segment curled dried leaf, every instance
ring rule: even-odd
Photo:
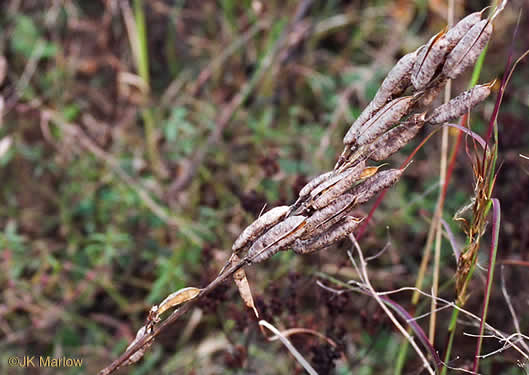
[[[391,186],[397,182],[401,176],[404,170],[398,169],[389,169],[391,170],[382,171],[367,179],[363,183],[356,186],[351,190],[351,194],[355,196],[356,200],[356,204],[359,205],[368,201],[372,198],[378,193],[382,190]]]
[[[393,154],[409,143],[410,140],[413,139],[425,123],[426,112],[421,114],[413,115],[411,119],[385,133],[369,146],[369,149],[367,153],[372,160],[381,161],[386,159]]]
[[[153,339],[148,342],[142,347],[128,358],[121,366],[125,366],[133,364],[140,360],[144,355],[147,349],[153,345],[154,339]],[[138,330],[135,338],[129,345],[126,350],[128,350],[134,346],[138,341],[148,334],[152,333],[152,326],[148,325],[147,326],[143,326]]]
[[[372,142],[382,134],[398,123],[401,118],[408,112],[415,98],[414,96],[407,96],[409,97],[398,98],[390,102],[379,111],[372,119],[365,123],[360,132],[357,142],[358,145],[364,145]]]
[[[249,283],[245,272],[243,268],[240,268],[234,273],[233,278],[236,285],[238,289],[239,293],[245,304],[249,309],[252,309],[256,317],[259,318],[259,314],[255,306]],[[241,259],[235,254],[231,259],[231,264],[236,265]]]
[[[290,206],[279,206],[270,210],[258,218],[241,233],[232,246],[232,251],[237,252],[247,246],[264,232],[282,220],[284,216],[288,213]]]
[[[429,117],[427,121],[432,124],[440,124],[460,117],[466,113],[472,108],[486,99],[490,94],[495,81],[482,85],[478,85],[469,90],[466,91],[455,97],[446,103],[435,109]]]
[[[462,38],[448,55],[442,71],[445,76],[453,79],[460,75],[464,70],[475,62],[483,50],[490,39],[493,29],[492,23],[487,20],[482,20],[474,25]]]
[[[357,228],[358,224],[362,222],[363,218],[357,218],[350,216],[346,216],[339,222],[329,230],[319,235],[307,240],[296,240],[292,246],[293,251],[298,254],[306,254],[321,250],[345,238]]]
[[[248,254],[251,263],[257,263],[266,260],[281,250],[283,250],[298,238],[304,233],[305,216],[298,215],[289,217],[271,228],[257,239],[250,248]]]
[[[156,312],[155,321],[159,319],[159,316],[169,309],[175,306],[179,305],[192,299],[196,297],[200,293],[201,289],[196,288],[192,287],[186,287],[168,295],[163,301],[159,304]]]

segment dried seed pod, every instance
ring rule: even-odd
[[[317,187],[319,185],[333,176],[334,172],[335,171],[329,171],[331,172],[324,173],[314,178],[310,181],[300,190],[299,194],[299,198],[303,198],[309,195],[313,189]]]
[[[417,106],[416,104],[415,109],[424,109],[430,106],[431,103],[437,98],[447,82],[448,78],[442,75],[435,78],[435,84],[431,85],[426,89],[418,97]]]
[[[359,205],[368,201],[378,193],[382,190],[391,186],[398,181],[402,174],[404,170],[402,169],[389,169],[391,170],[382,171],[369,178],[362,183],[356,186],[351,190],[351,194],[355,196],[356,204]]]
[[[494,85],[494,82],[482,85],[478,85],[464,92],[442,105],[435,109],[426,121],[432,124],[440,124],[460,117],[469,111],[473,107],[486,99],[490,95],[492,86]]]
[[[375,106],[372,100],[365,108],[363,111],[351,126],[344,137],[343,143],[347,145],[353,145],[357,139],[360,129],[364,123],[370,119],[375,114],[378,109]]]
[[[289,210],[289,206],[279,206],[270,210],[261,216],[257,219],[244,230],[239,236],[234,243],[231,250],[235,252],[240,250],[248,245],[252,242],[263,232],[279,222],[286,215]]]
[[[411,119],[385,133],[369,146],[369,150],[367,153],[372,160],[379,161],[386,159],[406,145],[411,139],[413,139],[425,123],[426,112],[413,115]]]
[[[407,96],[409,97],[398,98],[390,102],[379,111],[376,116],[369,121],[365,123],[360,132],[357,142],[358,146],[370,143],[393,126],[398,123],[401,118],[408,112],[415,98],[414,96]]]
[[[319,185],[314,189],[310,193],[311,198],[314,200],[321,195],[330,188],[335,185],[340,181],[347,179],[354,179],[361,174],[365,167],[365,161],[361,161],[353,167],[347,169],[340,173],[333,176]]]
[[[453,49],[457,44],[463,37],[476,23],[480,22],[482,12],[476,12],[467,16],[462,19],[449,30],[444,36],[448,43],[449,50]]]
[[[292,246],[293,251],[298,254],[306,254],[321,250],[343,239],[355,230],[359,224],[363,221],[363,218],[357,218],[349,216],[346,216],[330,230],[315,237],[310,239],[304,240],[297,239]]]
[[[266,260],[289,245],[304,233],[305,216],[291,216],[274,226],[258,238],[253,244],[249,250],[248,254],[251,263],[257,263]]]
[[[475,62],[487,44],[492,34],[493,27],[489,20],[482,20],[474,25],[463,37],[457,44],[452,51],[448,54],[442,73],[448,77],[453,79],[460,75],[464,70]]]
[[[340,196],[333,202],[324,208],[320,210],[315,211],[311,216],[307,218],[305,225],[305,231],[306,235],[313,236],[321,228],[326,228],[334,224],[341,219],[342,216],[351,208],[355,198],[350,194],[344,194]]]
[[[352,187],[354,183],[358,181],[363,170],[365,166],[365,160],[357,165],[351,168],[340,174],[341,178],[324,190],[322,190],[320,195],[314,196],[310,206],[317,210],[324,208]]]
[[[401,94],[410,84],[411,72],[413,66],[416,60],[418,50],[407,54],[402,57],[390,71],[382,83],[373,100],[374,106],[377,110],[383,107],[392,96]]]
[[[383,107],[392,96],[401,94],[409,85],[410,81],[411,71],[419,50],[409,53],[402,57],[390,71],[382,83],[374,98],[354,122],[348,131],[344,138],[344,144],[353,144],[358,136],[359,131],[362,125],[372,117],[379,109]]]
[[[385,133],[369,146],[367,153],[368,157],[372,160],[374,155],[381,155],[389,152],[392,154],[409,142],[426,122],[426,116],[427,112],[419,113],[411,115],[409,119],[402,123],[398,126]],[[384,159],[377,158],[373,160],[379,161]]]
[[[412,70],[411,81],[414,87],[418,90],[423,89],[431,80],[440,64],[442,64],[449,47],[449,42],[444,36],[446,31],[442,31],[432,38],[428,44],[427,48],[424,48],[416,60]]]

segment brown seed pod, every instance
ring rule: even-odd
[[[251,263],[257,263],[265,260],[269,258],[292,243],[304,233],[305,216],[291,216],[282,221],[274,226],[258,238],[251,247],[247,253]]]
[[[447,41],[449,50],[453,49],[457,44],[463,37],[476,23],[480,22],[482,12],[476,12],[467,16],[462,19],[456,24],[446,33],[444,37]]]
[[[357,139],[358,146],[370,143],[393,126],[398,123],[401,118],[408,112],[415,98],[414,96],[407,96],[409,97],[398,98],[390,102],[385,106],[369,121],[364,124],[360,131],[360,135]]]
[[[426,121],[432,124],[440,124],[460,117],[466,113],[472,108],[486,99],[490,95],[492,86],[494,85],[494,81],[490,83],[476,86],[471,89],[464,92],[442,105],[435,109]]]
[[[410,82],[411,70],[417,56],[417,51],[414,51],[403,56],[390,71],[382,83],[374,98],[354,122],[348,131],[343,140],[345,144],[353,144],[357,137],[361,126],[373,116],[379,109],[383,107],[392,96],[401,94],[408,86]]]
[[[365,167],[365,161],[361,161],[352,167],[347,169],[340,173],[333,176],[319,185],[309,193],[312,200],[316,199],[326,191],[335,185],[339,182],[345,179],[353,179],[360,175]]]
[[[316,237],[310,239],[304,240],[297,239],[292,246],[293,251],[298,254],[306,254],[321,250],[343,239],[355,230],[359,224],[363,221],[363,218],[357,218],[349,216],[346,216],[330,230],[323,233]]]
[[[319,185],[333,176],[334,172],[335,171],[329,171],[331,172],[324,173],[314,178],[310,181],[300,190],[299,194],[299,198],[303,198],[309,195],[313,189],[317,187]]]
[[[355,144],[355,142],[358,136],[359,131],[362,126],[367,121],[375,114],[378,109],[375,106],[372,100],[351,126],[344,137],[343,143],[347,145],[351,145]]]
[[[355,182],[359,180],[361,174],[365,166],[365,161],[362,162],[351,168],[350,168],[339,174],[341,178],[336,181],[320,192],[322,194],[314,195],[310,206],[317,210],[321,209],[328,205],[352,187]]]
[[[429,85],[418,97],[417,103],[414,109],[420,110],[429,107],[432,102],[438,97],[445,85],[448,80],[448,78],[442,75],[440,75],[434,80],[434,84]]]
[[[402,169],[389,169],[391,170],[382,171],[369,178],[362,183],[356,186],[351,190],[351,194],[355,196],[357,206],[368,201],[376,195],[380,191],[391,186],[398,181],[402,174],[404,170]]]
[[[403,56],[390,71],[382,83],[373,100],[375,108],[379,109],[383,107],[392,96],[401,94],[410,84],[411,72],[413,66],[416,60],[417,54],[418,51],[414,51]]]
[[[474,25],[463,37],[457,44],[452,51],[448,54],[442,73],[448,77],[453,79],[460,75],[464,70],[475,62],[487,44],[492,34],[493,27],[489,20],[482,20]]]
[[[252,242],[262,233],[271,227],[279,222],[286,215],[289,210],[289,206],[279,206],[270,210],[261,216],[257,219],[244,230],[235,241],[232,247],[232,251],[236,252],[242,249],[247,246]]]
[[[423,89],[431,80],[440,64],[442,64],[449,47],[448,40],[444,39],[445,31],[443,30],[431,39],[426,48],[423,49],[416,60],[412,70],[411,81],[414,87],[418,90]]]
[[[413,139],[425,123],[426,112],[423,113],[413,115],[411,119],[385,133],[369,146],[367,153],[370,159],[377,161],[383,161],[406,145],[411,139]]]
[[[341,218],[351,207],[354,202],[354,197],[350,194],[342,194],[330,204],[324,208],[316,211],[309,217],[307,218],[305,226],[305,236],[313,236],[321,229],[327,228],[331,226],[341,219]]]

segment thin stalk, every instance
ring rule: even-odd
[[[434,298],[431,299],[431,312],[429,324],[429,339],[433,346],[435,338],[437,302],[436,298],[438,294],[439,276],[440,260],[442,237],[442,225],[441,220],[444,207],[445,195],[442,194],[446,189],[447,161],[448,155],[448,135],[449,129],[443,126],[442,134],[440,163],[439,182],[441,189],[438,200],[438,204],[434,221],[431,226],[435,227],[436,234],[435,239],[435,249],[432,286],[432,294]],[[454,0],[450,0],[448,7],[448,27],[452,28],[454,20]],[[451,80],[448,80],[445,90],[445,95],[444,102],[447,104],[451,96]]]
[[[495,265],[497,256],[498,248],[499,231],[501,219],[500,203],[498,199],[494,198],[492,199],[493,213],[493,218],[492,222],[493,228],[493,235],[489,257],[489,263],[487,279],[486,295],[483,302],[482,315],[480,325],[480,330],[473,367],[473,371],[477,372],[479,368],[479,358],[481,350],[485,325],[489,304]]]
[[[133,4],[134,20],[133,24],[129,21],[132,27],[128,27],[129,36],[130,41],[138,73],[144,84],[144,90],[143,92],[145,103],[149,103],[150,89],[149,56],[147,37],[147,30],[144,9],[143,0],[134,0]],[[153,167],[154,172],[160,177],[167,177],[167,172],[163,166],[160,156],[157,149],[157,143],[155,114],[151,108],[146,107],[142,109],[141,114],[145,130],[145,135],[147,150],[147,157]]]
[[[444,201],[455,164],[456,158],[461,142],[462,132],[459,131],[457,140],[452,147],[449,165],[445,172],[445,178],[444,182],[441,186],[441,193],[439,197],[439,203],[444,204]],[[433,222],[428,237],[416,284],[417,289],[422,289],[422,285],[428,262],[430,257],[431,237],[433,237]],[[444,363],[448,362],[455,335],[455,327],[459,310],[454,309],[449,327],[450,334],[445,354]],[[487,46],[479,57],[474,67],[471,79],[469,84],[469,88],[473,87],[477,84],[483,65],[487,50]],[[412,298],[412,303],[417,304],[420,297],[419,293],[415,292]],[[406,341],[402,346],[398,356],[405,355],[400,353],[408,352]],[[460,120],[463,127],[467,120],[467,114]],[[443,367],[441,371],[441,375],[445,375],[447,368]],[[468,275],[471,276],[473,272],[473,268]],[[438,216],[434,214],[434,220]],[[400,375],[400,372],[394,374]],[[433,323],[430,326],[431,329]]]

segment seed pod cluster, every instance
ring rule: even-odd
[[[367,158],[378,161],[390,156],[413,138],[419,131],[422,126],[428,123],[435,124],[460,116],[487,97],[486,88],[479,88],[470,95],[466,93],[458,96],[456,101],[432,111],[429,107],[439,95],[448,80],[457,77],[475,62],[490,39],[494,28],[490,19],[481,19],[483,12],[475,12],[463,18],[450,29],[442,31],[430,39],[427,44],[401,58],[395,66],[388,74],[374,98],[349,129],[343,140],[345,148],[335,168],[340,170],[349,164],[351,157],[359,158],[363,154]],[[423,115],[424,111],[433,113],[425,120]],[[407,96],[399,97],[405,91]]]
[[[493,29],[491,20],[481,20],[482,12],[476,12],[465,17],[452,27],[437,34],[425,45],[402,57],[388,74],[373,99],[353,124],[344,137],[345,148],[333,170],[316,176],[302,188],[295,203],[291,206],[279,206],[267,212],[246,228],[235,242],[232,249],[237,254],[249,248],[246,258],[250,264],[260,262],[283,250],[291,248],[295,253],[304,254],[322,249],[344,238],[354,230],[363,219],[351,216],[352,210],[370,200],[381,191],[394,185],[402,175],[405,169],[391,169],[378,171],[379,167],[367,167],[368,160],[381,161],[389,157],[410,142],[426,124],[440,124],[461,116],[488,97],[494,84],[479,85],[455,97],[447,103],[433,109],[429,108],[448,80],[458,76],[475,61],[491,37]]]

